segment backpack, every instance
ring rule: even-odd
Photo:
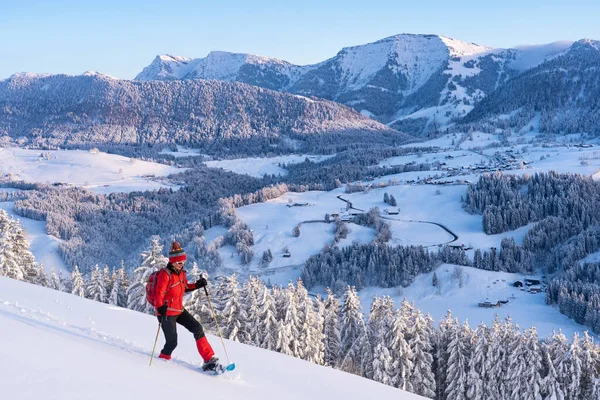
[[[146,292],[146,300],[153,306],[155,306],[156,292],[158,275],[161,271],[165,270],[170,277],[171,273],[167,268],[162,268],[162,269],[152,272],[149,277],[148,281],[145,288]]]

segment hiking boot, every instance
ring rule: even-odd
[[[220,365],[219,360],[217,357],[213,356],[210,360],[206,361],[202,366],[203,371],[216,371],[219,369]]]

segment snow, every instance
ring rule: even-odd
[[[15,148],[0,148],[0,176],[11,174],[13,180],[22,180],[26,182],[51,183],[66,183],[86,188],[96,193],[106,194],[116,192],[124,192],[152,190],[170,186],[144,177],[150,175],[158,177],[183,172],[183,169],[145,161],[136,160],[132,163],[130,158],[100,152],[93,154],[88,151],[76,150],[56,150],[46,151]],[[39,157],[42,153],[49,154],[48,158]]]
[[[440,40],[447,46],[450,51],[450,56],[457,56],[459,57],[470,56],[483,53],[492,49],[490,47],[478,45],[474,43],[467,43],[462,41],[447,37],[439,36]]]
[[[25,229],[26,233],[26,238],[30,245],[30,250],[33,254],[37,263],[42,263],[46,271],[50,272],[53,267],[56,272],[61,271],[67,276],[71,273],[59,253],[58,247],[62,240],[46,233],[46,225],[45,221],[39,221],[18,216],[14,211],[14,202],[0,202],[0,208],[5,210],[9,216],[19,220],[21,227]]]
[[[413,284],[406,288],[397,288],[389,289],[370,287],[358,292],[364,311],[369,310],[373,296],[388,295],[393,298],[397,307],[405,297],[408,301],[414,301],[417,308],[429,313],[438,323],[450,308],[453,316],[462,321],[467,320],[472,328],[481,322],[490,327],[496,315],[502,319],[509,317],[524,330],[534,325],[541,338],[551,335],[553,330],[560,330],[570,339],[576,333],[582,335],[586,328],[562,314],[555,308],[545,305],[545,293],[530,293],[525,289],[512,287],[513,282],[524,279],[524,275],[501,272],[486,271],[468,267],[461,267],[466,275],[464,285],[461,289],[457,281],[451,277],[456,266],[444,263],[435,272],[440,283],[440,293],[432,284],[433,272],[419,275]],[[487,299],[491,301],[508,300],[508,304],[502,304],[496,308],[478,308],[478,303]]]
[[[431,76],[447,59],[449,51],[444,42],[437,36],[431,36],[402,34],[383,39],[370,44],[344,48],[338,55],[342,72],[342,82],[346,82],[346,90],[356,90],[368,84],[375,74],[384,68],[392,56],[395,60],[395,68],[402,71],[407,77],[410,89],[406,92],[414,91],[423,85]]]
[[[517,46],[515,49],[515,59],[508,62],[509,67],[520,72],[533,68],[553,57],[558,55],[568,49],[574,42],[570,41],[559,41],[548,44],[524,46]]]
[[[254,157],[239,159],[213,161],[209,161],[204,164],[211,168],[219,168],[239,174],[243,174],[255,177],[261,178],[264,174],[285,176],[288,171],[281,167],[277,164],[295,164],[304,162],[306,158],[314,162],[319,162],[327,159],[333,157],[333,155],[288,155],[284,156],[272,157],[268,158]]]
[[[200,361],[192,336],[179,326],[180,338],[171,362],[155,359],[152,366],[148,366],[157,329],[156,317],[92,301],[38,286],[0,277],[0,336],[8,340],[0,349],[0,376],[5,377],[2,382],[3,398],[34,399],[107,399],[138,398],[157,399],[186,398],[195,393],[215,399],[303,399],[333,398],[343,392],[346,399],[362,399],[366,398],[411,400],[423,398],[394,388],[330,368],[318,366],[295,358],[226,340],[227,353],[236,364],[235,371],[216,377],[199,372]],[[226,360],[218,337],[207,335],[218,356]],[[160,333],[157,348],[163,347],[164,339]]]

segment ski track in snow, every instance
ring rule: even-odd
[[[21,306],[16,302],[12,302],[0,299],[0,315],[7,317],[19,322],[38,329],[42,329],[50,332],[54,331],[62,335],[69,335],[75,338],[80,339],[88,340],[118,349],[131,354],[135,354],[145,359],[149,360],[153,352],[133,342],[117,336],[112,335],[92,327],[82,327],[59,318],[49,312],[45,312],[39,309],[34,309]],[[198,365],[184,360],[178,359],[174,356],[172,360],[166,361],[155,359],[154,362],[167,362],[209,376],[213,375],[203,373]],[[228,372],[223,374],[214,376],[214,378],[242,385],[248,385],[243,379],[244,377],[243,373]],[[89,318],[90,323],[94,324],[93,318]],[[57,299],[56,303],[61,303]],[[120,307],[114,307],[116,310]]]

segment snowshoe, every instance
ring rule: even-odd
[[[212,357],[209,361],[205,362],[202,366],[202,370],[205,372],[214,374],[215,375],[219,375],[227,371],[231,371],[235,368],[235,364],[231,364],[224,366],[220,363],[218,357]]]

